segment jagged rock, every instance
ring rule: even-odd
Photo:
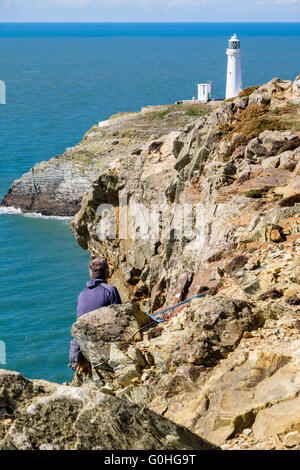
[[[142,372],[142,367],[128,356],[123,353],[114,343],[111,343],[110,348],[110,353],[109,357],[108,364],[112,369],[116,377],[117,384],[121,387],[125,387],[130,385],[135,379],[140,379]]]
[[[291,97],[291,83],[275,79],[245,100],[238,98],[229,103],[223,103],[209,115],[201,119],[200,126],[189,127],[174,139],[172,150],[144,153],[138,162],[129,159],[126,167],[121,166],[115,182],[109,193],[101,191],[101,186],[108,176],[104,174],[94,185],[93,193],[83,202],[82,208],[71,225],[77,239],[82,240],[93,256],[100,254],[108,257],[114,266],[113,280],[143,310],[147,310],[150,297],[153,310],[176,303],[197,293],[200,286],[217,287],[221,292],[193,302],[168,323],[145,331],[140,341],[134,344],[136,355],[130,351],[131,344],[113,342],[124,355],[111,371],[114,376],[103,376],[104,386],[111,384],[110,392],[127,400],[144,405],[218,443],[252,427],[260,409],[289,400],[297,391],[296,352],[296,328],[291,329],[288,337],[281,339],[282,333],[278,327],[285,322],[295,322],[295,307],[285,304],[285,296],[296,294],[298,278],[296,267],[300,228],[296,194],[299,160],[298,139],[294,133],[272,125],[279,115],[272,112],[276,107],[283,113]],[[170,237],[153,243],[149,239],[101,241],[96,236],[97,220],[89,211],[96,208],[99,201],[105,197],[115,201],[120,188],[125,188],[130,201],[148,207],[163,200],[166,217],[172,216],[173,204],[197,204],[199,215],[196,238],[175,239],[175,228]],[[238,126],[239,113],[246,112],[250,104],[264,106],[249,109],[248,120],[254,112],[254,137],[248,138]],[[133,367],[137,367],[132,377],[125,371],[125,381],[117,382],[117,368]],[[276,291],[283,293],[283,297],[258,299],[260,294]],[[246,198],[245,192],[261,190],[261,199]],[[257,327],[263,337],[260,343],[255,334]],[[222,273],[221,281],[213,279],[214,273]],[[260,128],[263,119],[270,127]],[[255,346],[244,347],[245,342],[253,342]],[[233,259],[232,269],[225,270]],[[134,220],[135,228],[142,226]],[[142,356],[142,361],[137,360],[137,354]],[[119,209],[119,202],[112,202]],[[263,431],[260,438],[265,439]]]
[[[245,266],[248,262],[248,257],[244,255],[238,255],[229,262],[226,268],[226,272],[229,273],[231,273]]]
[[[258,300],[274,299],[282,297],[283,293],[275,288],[274,288],[262,294],[258,297]]]
[[[288,150],[280,154],[278,163],[277,165],[279,169],[289,170],[289,171],[293,172],[295,169],[300,159],[300,153],[299,149],[297,149],[293,151],[292,150]]]
[[[296,305],[294,306],[300,305],[300,299],[297,295],[293,295],[289,297],[286,300],[286,302],[290,305]]]
[[[233,163],[229,163],[225,165],[224,170],[224,175],[235,175],[237,171],[237,170],[236,166]]]
[[[258,412],[253,428],[255,438],[259,439],[271,436],[274,434],[283,434],[288,433],[300,427],[300,398],[295,398],[295,399],[282,402]],[[285,383],[286,383],[288,379],[284,377]]]
[[[280,158],[279,156],[275,156],[273,157],[268,157],[264,159],[261,163],[261,165],[264,169],[271,168],[278,168],[280,164]]]
[[[244,301],[232,301],[219,295],[212,298],[208,297],[200,301],[195,301],[187,311],[186,316],[186,323],[183,338],[170,355],[169,361],[173,367],[185,364],[190,364],[210,366],[215,364],[238,344],[243,335],[244,331],[257,327],[260,321],[258,317],[252,312],[251,304]]]
[[[29,402],[38,394],[43,394],[44,388],[37,383],[34,383],[30,381],[17,372],[12,372],[4,370],[0,370],[0,419],[3,420],[10,419],[12,415],[20,404],[25,404]],[[0,429],[0,436],[1,434],[1,427]]]
[[[94,369],[94,375],[99,372],[100,376],[107,371],[112,374],[106,374],[106,377],[110,377],[115,378],[120,386],[124,386],[129,385],[132,379],[140,377],[141,373],[141,353],[136,352],[136,357],[133,358],[131,349],[131,357],[124,354],[122,350],[129,342],[133,343],[141,339],[141,333],[139,330],[151,322],[150,318],[138,309],[138,307],[130,304],[123,305],[115,305],[97,310],[84,315],[73,325],[71,333],[77,341],[83,354],[92,365]]]
[[[290,448],[300,445],[300,432],[298,431],[292,431],[286,435],[283,442],[284,446]]]
[[[281,149],[290,145],[292,145],[292,142],[299,146],[300,144],[298,137],[291,132],[286,132],[272,131],[266,130],[260,134],[258,138],[252,139],[247,146],[245,152],[245,157],[251,159],[254,155],[258,157],[269,157],[277,155],[280,150]]]
[[[236,281],[238,284],[247,294],[252,295],[258,292],[261,286],[258,278],[255,274],[247,272],[239,274],[238,272],[236,275]]]
[[[234,112],[238,111],[240,109],[245,109],[247,106],[249,101],[248,97],[240,97],[234,101]]]
[[[81,209],[73,220],[72,229],[80,245],[89,249],[92,256],[102,255],[108,257],[115,267],[112,279],[121,292],[123,298],[140,302],[140,309],[146,309],[149,297],[155,309],[197,292],[197,282],[208,283],[212,275],[206,276],[202,267],[204,252],[208,258],[228,243],[263,241],[272,239],[277,242],[285,241],[285,234],[265,233],[269,224],[278,225],[273,222],[273,215],[266,213],[254,232],[244,224],[244,219],[256,220],[256,200],[245,202],[244,198],[254,191],[265,204],[273,198],[275,204],[287,204],[290,208],[295,202],[295,195],[291,200],[285,197],[295,178],[283,162],[285,169],[274,166],[263,169],[260,165],[262,161],[282,149],[288,142],[297,142],[297,136],[288,131],[264,131],[248,144],[248,154],[254,143],[258,141],[259,151],[251,151],[258,160],[256,164],[245,165],[244,145],[237,161],[224,163],[218,161],[220,155],[232,150],[232,141],[237,149],[244,138],[242,132],[234,132],[231,140],[224,136],[220,128],[233,118],[236,113],[248,109],[247,100],[238,98],[231,103],[222,103],[207,116],[174,137],[171,145],[162,145],[159,151],[160,157],[153,158],[157,152],[143,153],[138,161],[129,158],[118,166],[118,173],[114,173],[115,183],[109,186],[109,173],[103,173],[95,183],[93,192],[84,199]],[[139,236],[147,225],[147,216],[129,217],[129,224],[138,239],[115,240],[111,242],[99,239],[99,226],[101,221],[95,215],[98,205],[104,201],[112,205],[118,215],[121,203],[117,201],[121,187],[126,194],[130,214],[135,207],[144,207],[147,211],[154,205],[160,205],[166,225],[173,220],[174,204],[198,204],[199,210],[197,238],[187,239],[182,243],[171,238],[176,235],[175,229],[169,241],[150,244],[146,229],[144,239]],[[281,97],[286,103],[290,92],[290,84],[277,79],[262,87],[271,98]],[[237,170],[237,179],[225,175],[229,167],[232,174]],[[187,279],[186,283],[179,282],[179,277]],[[154,141],[163,142],[166,136]],[[107,227],[107,221],[103,218],[103,225]],[[256,91],[249,98],[254,100]],[[217,265],[212,271],[219,272]],[[293,158],[293,165],[299,160]],[[105,191],[100,190],[104,183]],[[242,182],[241,175],[246,175]]]
[[[100,392],[91,385],[80,388],[39,381],[30,381],[18,374],[1,370],[0,375],[0,394],[1,406],[9,408],[9,420],[0,414],[0,450],[7,450],[185,450],[212,450],[217,448],[198,436],[149,410]],[[10,408],[13,402],[14,410]]]
[[[286,239],[286,237],[284,233],[283,232],[283,228],[279,226],[276,226],[278,227],[272,229],[270,233],[270,240],[275,243],[279,243],[285,241]]]
[[[278,78],[275,78],[266,84],[260,87],[254,92],[250,95],[249,100],[249,105],[257,104],[268,105],[271,101],[275,101],[277,105],[276,95],[282,93],[289,88],[292,84],[292,82],[288,80],[283,81]]]

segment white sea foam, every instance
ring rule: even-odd
[[[20,215],[29,218],[51,219],[53,219],[67,221],[71,220],[72,217],[62,216],[49,216],[38,213],[24,213],[19,209],[12,206],[8,207],[5,207],[1,206],[0,209],[0,215],[10,214],[8,215]]]
[[[21,210],[16,208],[12,206],[11,207],[7,207],[1,206],[0,209],[0,214],[22,214],[22,212]]]

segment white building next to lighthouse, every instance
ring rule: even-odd
[[[235,33],[229,41],[228,47],[226,51],[228,58],[227,74],[226,95],[226,99],[235,98],[242,90],[242,79],[241,60],[241,56],[240,41]]]
[[[207,102],[211,100],[212,96],[212,86],[211,82],[207,82],[209,83],[199,83],[198,86],[198,101],[203,102]]]

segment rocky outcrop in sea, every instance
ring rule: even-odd
[[[111,306],[84,315],[73,325],[72,333],[92,367],[93,377],[69,386],[80,393],[88,387],[127,406],[143,407],[223,449],[300,449],[299,365],[300,337],[300,76],[293,82],[275,78],[264,86],[247,88],[235,99],[203,105],[174,105],[162,109],[151,108],[136,114],[117,118],[116,124],[109,123],[107,133],[119,132],[112,127],[121,125],[123,134],[133,125],[134,129],[126,144],[117,134],[113,152],[103,150],[107,141],[102,127],[90,131],[79,146],[92,144],[96,156],[98,147],[104,155],[87,167],[89,183],[78,197],[82,204],[71,221],[71,228],[80,246],[89,251],[92,257],[103,256],[109,260],[112,273],[111,282],[117,286],[125,303],[121,306]],[[153,324],[146,311],[154,312],[190,298],[201,292],[205,294],[179,310],[167,323]],[[12,205],[18,183],[26,194],[26,175],[14,183],[3,204]],[[65,156],[56,158],[57,168],[65,168]],[[137,123],[144,132],[138,143],[135,135]],[[64,175],[66,186],[74,184],[65,171]],[[61,191],[60,198],[67,201],[69,192]],[[45,175],[51,174],[50,161],[45,167]]]

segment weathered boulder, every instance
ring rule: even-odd
[[[182,339],[170,353],[168,361],[173,369],[181,365],[199,365],[212,366],[236,347],[242,337],[244,332],[258,327],[260,323],[260,319],[253,311],[251,303],[241,300],[231,300],[221,295],[213,297],[207,297],[199,301],[195,300],[185,313],[185,321],[184,335]]]
[[[179,426],[149,410],[100,392],[91,385],[79,388],[40,381],[28,381],[19,374],[1,370],[0,375],[0,392],[1,408],[7,408],[9,414],[0,415],[0,450],[212,450],[218,448],[183,427]],[[14,410],[10,407],[13,402]]]
[[[300,397],[294,399],[290,399],[287,401],[283,401],[260,411],[258,413],[253,426],[254,436],[257,440],[264,439],[275,434],[287,435],[296,430],[300,430]],[[299,377],[297,383],[298,387],[294,394],[299,393]],[[281,378],[287,383],[288,378],[287,376]],[[300,444],[299,438],[294,444],[295,445]],[[286,444],[289,444],[289,440],[287,440]]]
[[[267,105],[274,102],[278,105],[278,101],[277,97],[281,95],[292,86],[292,82],[288,80],[281,80],[276,77],[270,81],[266,84],[260,87],[250,95],[249,100],[249,105],[258,104]]]
[[[122,305],[113,305],[109,307],[104,307],[98,310],[88,313],[83,316],[73,325],[71,333],[77,341],[83,354],[91,364],[93,369],[94,380],[100,386],[112,383],[116,380],[118,386],[124,387],[140,377],[142,373],[142,366],[146,364],[140,352],[135,350],[134,346],[132,346],[130,356],[123,354],[129,344],[134,345],[134,343],[141,340],[143,328],[152,321],[147,315],[140,311],[136,305],[128,304]]]
[[[245,152],[245,157],[250,159],[254,157],[253,156],[266,158],[277,155],[281,149],[285,148],[287,149],[293,145],[300,147],[300,140],[296,135],[291,132],[285,131],[287,132],[272,131],[266,130],[260,134],[257,138],[251,140],[247,146]]]

